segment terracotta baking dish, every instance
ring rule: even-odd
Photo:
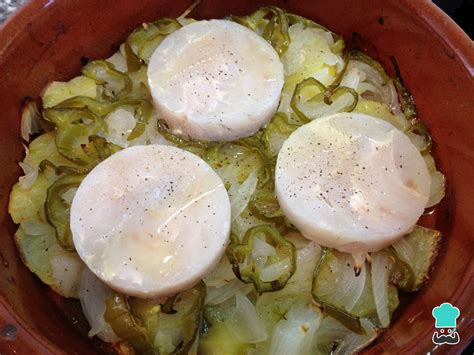
[[[203,0],[192,13],[197,18],[221,17],[230,13],[247,14],[262,5],[271,3],[315,20],[344,36],[348,44],[363,50],[382,62],[393,75],[396,62],[405,83],[415,98],[421,119],[427,124],[436,142],[435,153],[448,182],[447,196],[435,212],[424,218],[423,223],[442,231],[444,239],[431,279],[423,289],[412,297],[404,300],[395,316],[393,325],[367,351],[371,353],[418,353],[432,351],[442,353],[460,353],[472,340],[474,333],[474,265],[472,257],[474,249],[474,46],[472,41],[445,15],[428,0],[363,0],[314,1],[308,0],[264,1],[237,1]],[[25,96],[38,97],[43,87],[51,80],[67,80],[79,73],[82,58],[103,58],[115,51],[131,30],[143,22],[166,16],[175,17],[190,5],[191,0],[144,0],[140,1],[118,0],[32,0],[1,29],[0,34],[0,271],[0,354],[52,353],[85,354],[112,351],[98,341],[87,339],[87,326],[77,301],[59,299],[20,262],[12,237],[16,228],[7,213],[9,191],[21,172],[17,164],[24,154],[20,135],[20,105]],[[458,325],[461,341],[457,346],[444,345],[436,348],[431,340],[434,328],[431,309],[443,302],[450,302],[461,309]]]

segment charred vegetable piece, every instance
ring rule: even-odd
[[[428,278],[428,274],[432,264],[437,255],[441,241],[441,232],[419,226],[416,226],[412,232],[392,246],[399,261],[404,263],[409,266],[414,278],[414,282],[410,281],[406,285],[403,277],[398,283],[402,289],[406,289],[409,291],[414,291],[420,289],[423,284]]]
[[[246,283],[253,283],[258,293],[273,291],[282,289],[295,271],[296,267],[296,253],[294,245],[281,236],[277,229],[271,226],[266,225],[262,225],[251,228],[247,231],[241,244],[234,235],[231,239],[232,241],[228,248],[227,255],[233,267],[233,271],[240,280]],[[275,254],[264,258],[254,257],[255,253],[254,249],[259,239],[274,248]]]
[[[164,18],[157,21],[149,23],[145,23],[130,34],[126,41],[126,45],[129,49],[130,53],[127,53],[127,63],[129,60],[128,55],[131,55],[135,57],[132,61],[131,65],[128,65],[129,71],[135,71],[137,60],[144,63],[148,63],[150,57],[156,48],[164,39],[169,34],[170,34],[183,26],[175,19],[169,18]]]
[[[330,114],[340,112],[349,112],[353,111],[357,104],[358,100],[358,94],[354,89],[342,86],[333,86],[327,87],[315,78],[310,77],[296,85],[291,101],[290,106],[301,121],[305,123],[317,118]]]
[[[72,235],[69,224],[70,210],[72,199],[70,202],[65,196],[65,194],[74,189],[75,191],[85,176],[83,175],[65,175],[54,182],[52,186],[48,190],[45,208],[49,223],[55,228],[58,241],[66,250],[74,250],[74,244],[72,239]]]
[[[262,7],[256,11],[251,15],[243,17],[231,16],[230,19],[262,35],[274,48],[280,56],[283,56],[288,48],[290,41],[288,30],[289,25],[287,15],[285,11],[276,7]]]

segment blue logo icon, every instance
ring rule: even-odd
[[[447,344],[451,345],[458,344],[460,340],[459,335],[456,330],[457,323],[457,319],[460,315],[460,310],[456,307],[450,303],[446,302],[438,306],[433,308],[432,314],[435,319],[435,328],[439,329],[439,331],[435,331],[432,338],[433,342],[438,345]]]

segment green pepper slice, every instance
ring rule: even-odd
[[[208,141],[197,140],[193,139],[186,139],[172,133],[166,121],[159,119],[157,122],[157,126],[158,132],[162,135],[169,141],[179,147],[185,149],[192,147],[200,149],[205,149],[213,147],[217,145],[216,143]]]
[[[80,184],[84,177],[84,175],[78,175],[73,174],[62,176],[51,185],[48,190],[45,206],[46,214],[49,223],[55,228],[57,240],[61,246],[68,250],[75,250],[70,227],[70,203],[64,200],[63,194],[73,188],[77,188]]]
[[[151,23],[145,23],[133,31],[126,40],[126,45],[130,51],[126,56],[131,55],[136,58],[131,60],[132,67],[128,66],[130,71],[136,71],[136,60],[148,64],[149,59],[156,48],[164,39],[168,35],[182,27],[180,23],[176,19],[170,18],[164,18]]]
[[[65,157],[80,165],[87,165],[91,163],[91,158],[83,151],[83,146],[88,143],[88,137],[106,129],[105,122],[95,114],[85,109],[68,109],[55,108],[53,109],[45,109],[43,112],[44,118],[56,125],[56,135],[55,140],[58,151]]]
[[[49,160],[45,159],[39,163],[39,168],[43,172],[49,168],[54,171],[55,175],[59,176],[65,174],[87,174],[97,164],[122,149],[120,146],[107,142],[103,137],[93,136],[89,136],[89,144],[81,146],[83,150],[90,159],[90,164],[83,167],[77,167],[61,165],[57,166]]]
[[[290,104],[291,107],[299,119],[304,123],[306,123],[318,117],[311,114],[309,105],[319,104],[323,102],[327,105],[332,105],[336,99],[345,94],[350,94],[353,98],[352,102],[338,110],[335,112],[349,112],[353,111],[357,104],[358,100],[358,94],[354,89],[343,86],[333,86],[327,87],[315,78],[310,77],[297,84],[294,91]],[[303,91],[307,89],[315,89],[319,92],[311,97],[307,98]]]
[[[415,288],[416,283],[415,276],[412,270],[409,265],[399,258],[397,256],[393,249],[389,247],[384,250],[389,256],[392,259],[393,263],[390,275],[390,282],[398,288],[403,290],[407,292],[413,292]]]
[[[296,250],[293,244],[280,235],[277,229],[268,225],[262,225],[251,228],[247,231],[242,242],[239,242],[235,236],[231,236],[231,243],[228,248],[227,255],[232,265],[233,271],[238,278],[245,283],[253,283],[258,293],[260,293],[279,290],[283,288],[296,270]],[[255,241],[259,236],[263,236],[266,242],[274,247],[276,251],[276,256],[269,256],[264,266],[261,266],[253,256],[254,245]],[[261,275],[262,271],[265,266],[269,266],[289,258],[289,264],[282,266],[282,272],[275,280],[262,280]]]
[[[138,352],[146,354],[186,354],[193,342],[198,332],[202,316],[202,310],[206,293],[206,287],[201,281],[197,286],[169,298],[162,305],[158,300],[148,299],[141,299],[117,294],[111,299],[107,300],[104,318],[118,336],[131,344]]]
[[[251,212],[259,218],[264,220],[269,219],[280,218],[284,216],[279,204],[277,198],[273,192],[264,190],[259,190],[254,194],[249,202],[248,206]]]
[[[131,311],[131,306],[126,296],[117,294],[112,298],[106,301],[106,307],[104,315],[105,321],[111,326],[113,330],[118,336],[132,345],[137,350],[141,353],[148,354],[157,354],[153,349],[152,343],[149,338],[145,327],[138,319],[134,317]]]
[[[110,113],[120,107],[127,106],[132,106],[135,110],[136,125],[126,140],[132,140],[140,136],[144,131],[149,120],[153,113],[153,106],[147,98],[137,98],[119,99],[115,101],[100,101],[85,97],[75,97],[64,101],[53,108],[56,109],[73,108],[82,109],[86,109],[97,116],[102,117]]]

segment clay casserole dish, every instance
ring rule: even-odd
[[[394,62],[398,64],[401,76],[416,102],[421,120],[428,126],[436,144],[434,151],[441,171],[446,175],[448,186],[447,196],[431,215],[423,217],[423,224],[442,231],[443,242],[429,282],[411,298],[404,300],[394,317],[393,324],[367,351],[373,353],[461,352],[473,338],[474,296],[474,149],[474,44],[461,29],[428,0],[362,0],[314,1],[310,0],[240,1],[203,0],[191,15],[196,18],[222,17],[229,14],[247,14],[263,5],[272,4],[312,19],[343,35],[348,45],[363,50],[381,62],[391,75],[395,75]],[[110,351],[100,341],[87,339],[87,327],[78,302],[57,297],[24,266],[18,255],[13,239],[16,227],[7,213],[9,191],[20,175],[18,164],[24,154],[20,132],[20,106],[26,95],[37,99],[43,87],[51,80],[68,80],[80,72],[81,58],[97,59],[108,57],[137,25],[163,17],[176,17],[188,7],[193,0],[144,0],[140,1],[118,0],[31,0],[0,29],[0,300],[0,354],[21,353],[93,353]],[[436,348],[431,341],[435,325],[430,310],[443,302],[450,302],[461,309],[458,325],[461,341],[456,347],[443,346]]]

